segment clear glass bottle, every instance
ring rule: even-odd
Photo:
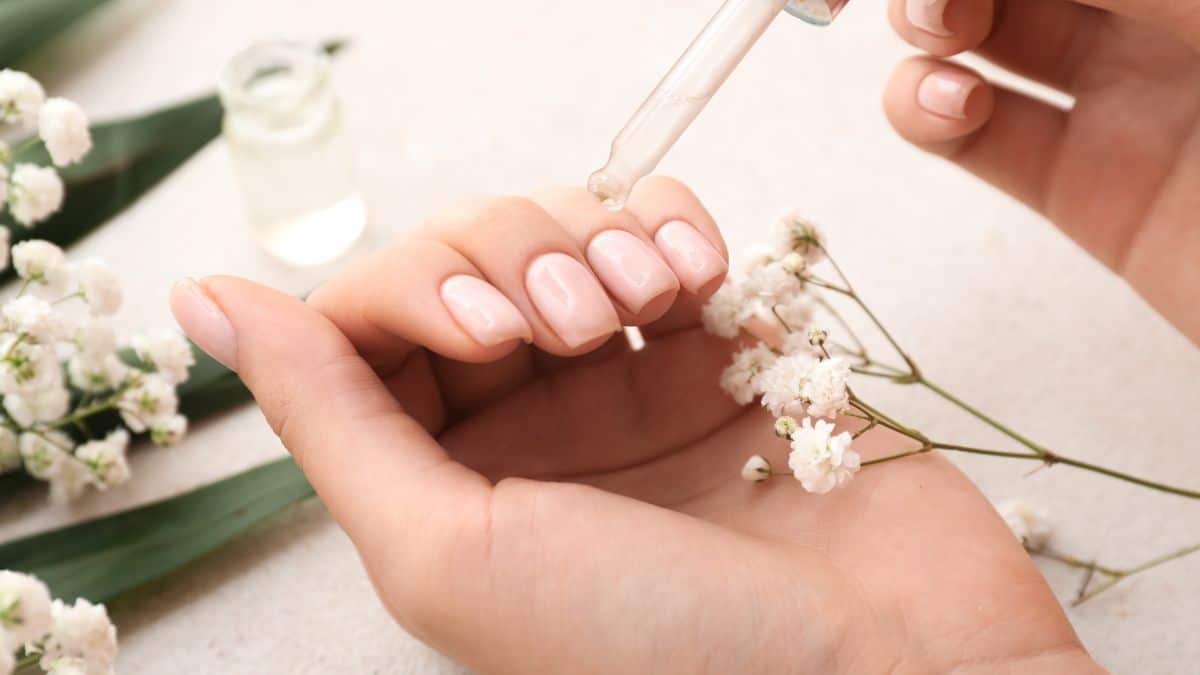
[[[351,148],[340,104],[332,87],[329,57],[317,47],[288,42],[270,42],[253,46],[236,55],[223,72],[219,88],[225,111],[224,132],[256,240],[275,257],[294,265],[318,265],[332,261],[350,249],[361,238],[367,223],[366,207],[354,181]]]

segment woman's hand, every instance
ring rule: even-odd
[[[1003,67],[1076,97],[1074,107],[1068,111],[987,83],[975,72],[933,57],[917,57],[900,64],[885,94],[885,107],[894,125],[907,140],[957,163],[1045,214],[1091,253],[1120,274],[1193,342],[1200,344],[1200,161],[1200,0],[890,0],[890,15],[894,28],[906,40],[940,58],[971,50]]]
[[[239,372],[333,514],[353,539],[385,605],[409,631],[481,673],[1098,673],[1030,559],[975,487],[945,460],[930,456],[863,471],[847,488],[825,497],[809,496],[791,479],[753,486],[737,478],[745,458],[759,452],[784,465],[785,444],[773,437],[765,412],[737,407],[716,385],[735,345],[703,333],[698,308],[725,275],[725,248],[710,216],[686,187],[659,177],[641,183],[626,212],[611,214],[580,189],[480,202],[424,226],[314,293],[308,304],[245,281],[221,277],[177,285],[172,304],[183,327],[204,349]],[[866,459],[906,448],[898,436],[868,435],[859,442]],[[616,332],[622,324],[641,326],[646,348],[634,352]]]

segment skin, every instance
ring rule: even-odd
[[[948,462],[933,455],[864,470],[845,489],[817,498],[787,479],[754,486],[735,478],[747,456],[760,452],[782,469],[787,451],[761,409],[736,407],[715,385],[736,345],[706,335],[699,326],[699,305],[716,287],[665,293],[635,316],[618,308],[623,323],[640,326],[648,344],[637,353],[617,338],[569,348],[541,318],[523,288],[524,270],[539,254],[555,250],[584,261],[587,243],[603,229],[621,228],[651,242],[662,224],[682,218],[725,253],[716,225],[693,194],[674,181],[655,177],[640,184],[626,211],[613,217],[577,189],[475,203],[422,226],[315,292],[306,303],[237,278],[208,277],[199,288],[228,324],[197,311],[195,297],[176,289],[172,303],[184,329],[245,379],[270,422],[356,545],[385,605],[410,632],[480,673],[801,672],[826,673],[1098,673],[1041,576],[977,488]],[[920,109],[914,92],[924,74],[953,66],[922,56],[900,65],[885,98],[887,112],[903,136],[964,166],[1041,210],[1137,288],[1194,341],[1200,328],[1186,301],[1199,288],[1200,230],[1196,229],[1200,99],[1199,76],[1200,4],[1178,0],[1095,1],[1095,8],[1058,0],[1007,0],[996,26],[990,0],[951,0],[946,21],[958,37],[934,37],[908,25],[898,2],[890,10],[901,36],[937,55],[977,48],[1003,65],[1075,91],[1079,103],[1070,114],[981,83],[971,95],[965,120],[942,118]],[[483,348],[456,324],[437,295],[442,280],[463,272],[485,279],[511,300],[529,322],[533,338]],[[866,460],[909,448],[905,439],[874,430],[855,443]],[[1146,23],[1121,18],[1134,7]]]

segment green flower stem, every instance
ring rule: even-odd
[[[1077,598],[1073,604],[1077,606],[1107,591],[1128,578],[1148,571],[1196,553],[1200,551],[1200,542],[1157,557],[1131,568],[1113,568],[1082,560],[1050,550],[1034,551],[1034,555],[1055,561],[1074,568],[1086,570],[1089,574]],[[1108,577],[1104,582],[1088,590],[1091,572],[1097,572]]]

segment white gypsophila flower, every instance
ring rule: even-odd
[[[1015,536],[1025,548],[1031,551],[1036,551],[1042,549],[1048,541],[1052,532],[1048,514],[1044,509],[1025,501],[1019,500],[1011,500],[996,506],[997,510]]]
[[[751,275],[755,270],[768,265],[778,260],[771,247],[763,245],[753,245],[738,257],[736,268],[741,276],[744,277]]]
[[[790,304],[804,291],[802,281],[777,262],[756,267],[744,280],[745,299],[753,305],[748,310],[753,313],[771,313],[777,306]]]
[[[10,229],[4,226],[0,226],[0,270],[8,268],[10,260],[10,248],[11,234]],[[3,166],[0,166],[0,210],[3,209],[7,186],[4,181],[7,175],[6,170]]]
[[[65,657],[59,659],[53,663],[52,667],[47,671],[46,675],[113,675],[113,668],[92,670],[87,662],[83,659],[72,657]]]
[[[57,473],[59,465],[69,457],[74,445],[70,438],[61,432],[55,431],[49,431],[40,433],[28,432],[20,434],[18,442],[20,451],[26,471],[32,476],[41,480],[50,480],[51,476]]]
[[[790,439],[792,435],[799,427],[798,423],[793,417],[785,416],[777,419],[774,427],[776,435],[782,438]]]
[[[70,395],[67,389],[62,385],[27,394],[6,394],[3,399],[3,407],[10,418],[20,426],[27,428],[39,423],[53,422],[65,416],[69,408]]]
[[[0,475],[18,470],[22,465],[22,461],[20,451],[18,445],[16,433],[7,426],[0,426]]]
[[[849,393],[848,382],[852,366],[844,359],[835,357],[821,360],[812,367],[802,387],[801,395],[808,405],[807,411],[810,416],[820,418],[834,418],[849,407]]]
[[[51,475],[47,479],[50,486],[50,498],[53,503],[64,504],[74,501],[83,495],[89,485],[94,485],[98,483],[95,476],[87,465],[72,455],[66,455],[64,459],[58,463]]]
[[[90,310],[95,314],[105,316],[113,315],[121,306],[123,299],[123,293],[119,278],[106,264],[98,260],[90,260],[81,264],[76,271],[80,286],[80,291]]]
[[[812,347],[805,333],[801,333],[793,332],[786,335],[780,347],[781,353],[789,356],[799,354],[807,355],[815,359],[819,355]]]
[[[128,432],[123,429],[119,429],[110,433],[103,439],[82,444],[75,450],[75,456],[90,468],[97,481],[97,485],[101,490],[126,482],[131,474],[127,458],[127,451],[130,438]]]
[[[12,646],[40,640],[51,630],[52,622],[51,595],[46,585],[33,576],[5,570],[0,572],[0,635],[7,634]],[[12,651],[5,650],[0,646],[0,651]]]
[[[67,364],[67,372],[71,384],[82,391],[94,393],[116,389],[125,379],[130,371],[129,367],[120,360],[115,354],[111,353],[104,356],[93,356],[86,353],[78,353],[69,358]]]
[[[815,348],[821,348],[826,344],[829,338],[829,334],[826,330],[818,328],[812,328],[808,333],[808,343]]]
[[[45,100],[45,94],[41,85],[26,73],[9,69],[0,70],[0,124],[12,124],[21,127],[31,126],[37,118],[39,111]]]
[[[87,675],[106,675],[111,672],[118,650],[116,629],[109,618],[104,605],[95,605],[80,597],[73,605],[68,605],[59,600],[54,600],[52,604],[53,627],[43,646],[42,656],[39,665],[48,672],[52,672],[56,664],[66,659],[74,659],[82,662],[83,672]]]
[[[18,336],[10,334],[0,338],[0,393],[29,394],[60,385],[62,381],[62,370],[53,346],[46,345],[26,344]]]
[[[782,266],[790,273],[798,275],[802,274],[807,270],[808,262],[804,255],[796,251],[792,251],[785,256],[781,261]]]
[[[30,164],[18,164],[12,172],[9,199],[9,208],[14,219],[22,225],[28,227],[47,218],[60,209],[64,198],[64,187],[61,179],[54,169]]]
[[[705,329],[711,334],[722,338],[733,339],[737,337],[740,331],[741,315],[745,298],[735,280],[729,279],[707,302],[702,311],[702,318]]]
[[[118,400],[118,409],[127,426],[136,433],[141,433],[176,414],[178,405],[177,395],[173,384],[158,374],[151,374],[142,377],[141,382],[125,391]]]
[[[772,233],[772,252],[779,259],[783,259],[793,252],[802,256],[807,267],[820,261],[823,257],[824,239],[816,225],[799,214],[798,210],[790,210],[779,217]]]
[[[742,479],[751,482],[759,482],[764,481],[772,477],[773,471],[771,466],[768,460],[761,456],[755,455],[750,458],[743,467],[741,473]]]
[[[54,164],[61,167],[76,163],[93,148],[88,119],[81,107],[69,100],[57,97],[46,100],[42,106],[38,116],[39,135],[44,142]]]
[[[25,295],[12,300],[5,304],[0,312],[3,316],[8,330],[19,335],[23,335],[27,341],[37,344],[53,344],[64,337],[66,325],[63,318],[49,302],[33,296]]]
[[[739,405],[748,405],[760,393],[757,387],[757,378],[774,363],[777,357],[769,348],[760,343],[754,347],[741,350],[735,354],[732,364],[721,374],[720,385]]]
[[[92,357],[102,357],[112,354],[117,348],[116,334],[111,323],[107,319],[94,318],[83,322],[77,326],[73,340],[80,354]]]
[[[774,307],[774,312],[777,318],[783,322],[788,329],[794,333],[804,333],[812,322],[814,313],[814,305],[808,294],[796,293],[785,298]]]
[[[181,441],[186,434],[189,422],[185,416],[177,414],[158,421],[150,428],[151,439],[157,445],[164,447],[174,445]]]
[[[778,359],[766,370],[762,373],[757,381],[757,385],[762,394],[762,405],[776,417],[791,416],[800,416],[804,411],[805,400],[803,396],[803,390],[809,375],[815,364],[815,360],[809,353],[796,353]]]
[[[187,380],[189,368],[194,364],[194,356],[190,344],[182,335],[175,331],[168,330],[154,335],[138,335],[133,337],[131,345],[141,359],[155,368],[158,373],[172,383],[179,383]]]
[[[806,491],[816,494],[825,494],[849,481],[861,467],[861,458],[851,447],[852,435],[846,432],[833,436],[834,424],[820,420],[814,424],[810,418],[805,418],[801,426],[792,435],[791,451],[788,463],[796,478]]]
[[[13,266],[18,276],[28,281],[51,286],[61,285],[62,281],[69,275],[65,255],[61,248],[47,241],[41,240],[27,240],[14,245],[11,250]]]

